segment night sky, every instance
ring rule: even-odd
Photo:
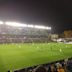
[[[0,0],[0,20],[7,21],[14,21],[26,23],[32,24],[43,25],[50,26],[52,27],[52,31],[50,32],[55,33],[61,33],[65,30],[67,30],[72,29],[72,4],[71,4],[72,2],[69,2],[69,0]]]

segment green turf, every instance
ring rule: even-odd
[[[27,43],[23,44],[0,44],[0,72],[7,72],[9,70],[13,70],[20,69],[31,66],[36,65],[42,64],[50,62],[55,61],[66,58],[72,57],[72,45],[60,43]]]

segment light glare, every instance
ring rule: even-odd
[[[6,25],[17,27],[27,27],[31,28],[44,29],[51,30],[51,27],[42,26],[38,25],[34,25],[24,24],[16,22],[5,22]]]
[[[27,27],[27,25],[25,24],[23,24],[15,22],[6,22],[5,24],[10,26],[21,27]]]
[[[3,21],[0,21],[0,24],[3,24]]]
[[[46,27],[46,29],[51,30],[51,27]]]
[[[35,28],[42,29],[46,29],[46,27],[45,26],[41,26],[35,25]]]
[[[34,28],[34,25],[28,25],[28,27],[33,28]]]

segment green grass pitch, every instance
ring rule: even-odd
[[[22,44],[0,44],[0,72],[7,72],[9,70],[15,70],[24,68],[29,67],[35,65],[37,65],[47,63],[54,61],[57,61],[58,60],[72,57],[72,44],[68,44],[58,43],[26,43]]]

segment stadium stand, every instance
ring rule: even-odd
[[[16,27],[18,28],[14,27],[1,25],[0,28],[0,43],[15,43],[28,42],[45,42],[49,41],[48,36],[49,33],[48,30],[40,29],[28,28],[24,28]]]

